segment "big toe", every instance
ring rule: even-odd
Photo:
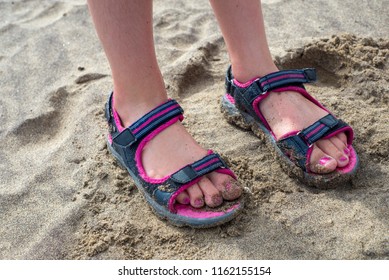
[[[338,164],[336,159],[335,159],[329,155],[323,152],[319,147],[315,146],[312,152],[310,159],[310,169],[311,171],[316,173],[323,174],[329,173],[335,170],[336,169]]]
[[[232,201],[238,198],[242,195],[243,189],[241,184],[237,181],[229,176],[229,175],[212,172],[209,176],[212,182],[220,192],[224,200]]]
[[[337,167],[343,167],[348,165],[349,161],[349,151],[347,147],[347,143],[346,143],[342,140],[341,136],[335,136],[331,138],[319,140],[316,144],[317,147],[326,154],[333,158],[337,161]]]

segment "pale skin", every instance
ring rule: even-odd
[[[97,31],[111,68],[114,86],[114,106],[120,117],[123,126],[128,126],[154,108],[167,100],[167,91],[156,58],[153,37],[152,0],[88,0],[89,8]],[[234,76],[238,81],[243,82],[278,70],[272,58],[266,38],[260,0],[211,0],[210,2],[215,14],[227,46]],[[181,123],[177,122],[165,130],[148,143],[142,153],[142,161],[148,176],[155,178],[161,178],[176,171],[182,167],[204,157],[207,151],[196,142]],[[260,105],[260,109],[273,131],[276,137],[280,137],[288,132],[303,129],[328,113],[295,92],[271,93]],[[225,200],[232,200],[241,196],[242,190],[238,183],[227,175],[214,172],[205,176],[196,184],[187,189],[177,197],[177,202],[199,208],[204,206],[217,207]],[[327,140],[319,140],[315,145],[310,160],[310,169],[316,172],[327,173],[348,164],[349,160],[345,134],[341,133]]]

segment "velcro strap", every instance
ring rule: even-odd
[[[314,68],[306,68],[299,70],[284,70],[266,75],[259,79],[257,83],[264,93],[273,89],[292,84],[301,83],[308,83],[316,81],[316,72]]]
[[[320,139],[326,134],[338,125],[339,122],[340,121],[333,116],[334,115],[328,114],[310,126],[302,130],[299,134],[300,138],[301,137],[310,145]]]
[[[227,168],[225,163],[218,154],[214,153],[208,155],[196,162],[183,168],[175,173],[171,176],[171,180],[177,183],[184,184],[188,183],[199,177],[211,172],[219,168],[223,167]]]
[[[251,104],[255,100],[260,96],[274,89],[286,86],[313,82],[316,81],[316,70],[313,68],[306,68],[304,69],[282,70],[277,72],[266,75],[255,81],[247,88],[242,91],[245,99]],[[230,65],[230,67],[227,72],[225,81],[226,91],[234,97],[234,92],[237,86],[233,82],[233,78]]]
[[[142,117],[129,127],[124,130],[117,136],[112,140],[116,143],[122,146],[126,146],[130,145],[134,143],[139,139],[143,138],[163,124],[176,117],[181,117],[183,113],[183,110],[175,100],[170,100],[165,103],[157,107]]]

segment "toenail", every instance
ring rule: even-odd
[[[190,199],[186,197],[183,201],[183,204],[189,204],[190,203]]]
[[[199,207],[203,206],[204,202],[203,199],[197,199],[194,201],[194,205],[197,207]]]
[[[342,156],[339,160],[343,162],[348,160],[348,158],[344,156]]]
[[[346,148],[345,147],[344,152],[346,155],[349,155],[350,151],[350,149]]]
[[[332,160],[332,158],[328,157],[324,157],[320,159],[319,162],[320,165],[325,166],[328,162]]]

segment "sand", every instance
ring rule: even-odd
[[[350,182],[331,190],[320,190],[306,186],[285,174],[264,144],[253,135],[228,124],[220,113],[220,99],[224,90],[224,74],[229,62],[223,40],[207,1],[160,0],[154,2],[154,23],[157,54],[170,96],[179,100],[186,113],[185,124],[200,144],[223,154],[248,190],[248,201],[244,212],[234,221],[216,228],[201,230],[174,227],[158,219],[152,212],[125,171],[117,166],[105,147],[106,126],[103,116],[103,106],[112,85],[109,67],[92,25],[85,1],[20,1],[0,2],[0,82],[2,91],[0,101],[0,259],[389,259],[389,129],[388,125],[389,53],[389,1],[301,1],[262,1],[271,53],[281,68],[317,67],[320,81],[307,89],[332,111],[353,126],[355,133],[355,147],[360,156],[361,166],[357,176]]]

